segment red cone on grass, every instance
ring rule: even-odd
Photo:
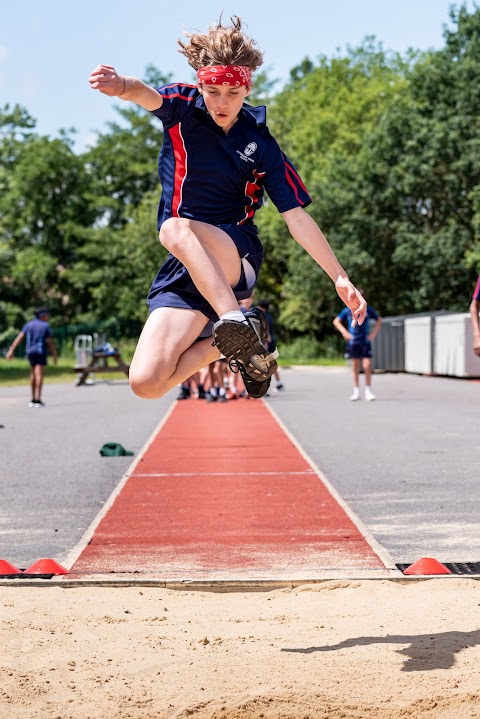
[[[54,560],[47,558],[39,559],[39,560],[23,571],[26,574],[44,574],[61,575],[68,574],[68,570]]]
[[[406,575],[431,575],[452,574],[452,572],[443,564],[434,558],[424,557],[418,560],[405,569],[403,573]]]
[[[6,560],[0,559],[0,575],[12,575],[21,574],[21,570],[16,567],[12,564]]]

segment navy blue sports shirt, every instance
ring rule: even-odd
[[[368,341],[369,327],[369,319],[373,319],[378,320],[378,314],[372,307],[368,306],[365,319],[362,325],[357,324],[352,328],[352,312],[347,306],[339,313],[338,317],[342,322],[346,319],[349,332],[352,336],[351,344],[364,344]]]
[[[20,331],[26,335],[26,354],[37,353],[42,354],[46,354],[46,339],[51,336],[50,325],[45,321],[35,318],[26,323]]]
[[[236,122],[227,134],[214,121],[207,112],[203,98],[196,85],[186,84],[170,84],[157,89],[163,100],[162,107],[152,113],[163,122],[164,140],[159,160],[159,175],[162,186],[162,193],[158,214],[158,228],[169,217],[180,217],[202,221],[215,225],[230,223],[241,225],[252,225],[255,212],[262,204],[265,190],[280,213],[310,204],[311,198],[293,165],[270,134],[266,124],[266,108],[244,104]]]

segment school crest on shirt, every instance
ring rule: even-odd
[[[249,142],[243,151],[237,150],[236,151],[240,156],[242,160],[247,161],[253,162],[254,161],[250,156],[254,154],[257,149],[257,143],[253,142]]]

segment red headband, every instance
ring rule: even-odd
[[[236,87],[243,86],[250,86],[252,77],[251,70],[246,66],[220,65],[213,65],[197,69],[197,77],[198,83],[213,84],[223,85]]]

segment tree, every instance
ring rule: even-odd
[[[120,319],[144,321],[147,313],[146,298],[152,280],[166,256],[166,252],[159,242],[156,227],[156,214],[158,203],[158,189],[145,195],[139,205],[132,212],[132,216],[122,229],[115,229],[108,226],[87,230],[77,261],[68,272],[68,281],[75,289],[75,294],[78,298],[78,310],[77,319],[83,322],[91,322],[115,317]]]
[[[343,210],[352,208],[356,201],[351,184],[366,135],[372,130],[388,104],[405,89],[405,63],[396,55],[389,55],[370,38],[358,50],[350,50],[347,57],[321,58],[316,66],[309,58],[292,70],[290,83],[272,101],[273,116],[272,129],[284,150],[296,165],[314,201],[309,211],[326,234],[335,251],[355,280],[371,261],[363,247],[363,234],[351,234],[351,217]],[[321,338],[330,327],[332,318],[340,308],[339,301],[332,289],[331,282],[309,256],[297,244],[292,242],[285,227],[276,222],[263,209],[258,221],[262,237],[266,242],[267,258],[274,257],[273,271],[278,273],[270,285],[280,308],[279,329],[291,332],[314,333]]]
[[[441,309],[465,310],[469,290],[475,278],[475,259],[478,255],[478,221],[480,125],[478,110],[480,95],[480,11],[469,14],[464,7],[451,12],[453,27],[445,30],[445,48],[420,55],[407,73],[408,90],[389,104],[367,139],[353,186],[362,198],[361,205],[369,214],[372,231],[364,246],[375,259],[374,296],[380,298],[387,311],[395,313]]]
[[[163,130],[160,122],[152,119],[151,114],[136,105],[123,103],[115,107],[120,117],[120,123],[108,123],[108,132],[100,133],[96,144],[89,152],[85,153],[84,158],[91,185],[91,198],[96,207],[100,223],[119,229],[131,216],[133,209],[139,205],[145,194],[158,187],[157,160],[163,140]],[[144,82],[155,87],[161,86],[169,81],[169,76],[164,76],[152,66],[147,66]]]

